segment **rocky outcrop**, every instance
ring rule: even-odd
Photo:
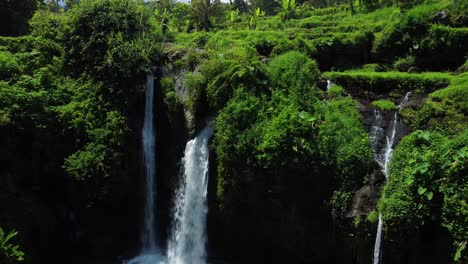
[[[380,191],[385,181],[385,178],[383,174],[380,170],[376,169],[373,173],[370,179],[368,184],[364,186],[355,193],[350,210],[346,216],[351,218],[357,216],[367,215],[374,210],[380,197]]]

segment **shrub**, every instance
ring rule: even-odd
[[[310,98],[310,96],[315,96],[316,92],[314,88],[318,80],[318,71],[317,64],[302,53],[296,51],[292,51],[273,58],[269,63],[268,70],[271,80],[271,84],[274,89],[280,89],[286,91],[291,94],[296,96],[298,98]]]
[[[467,178],[462,176],[467,174],[468,150],[466,144],[468,129],[451,138],[449,138],[437,133],[426,131],[416,131],[404,138],[396,148],[390,166],[390,176],[388,184],[384,188],[383,198],[379,202],[378,207],[385,223],[388,234],[392,239],[401,238],[410,238],[411,234],[430,221],[429,217],[435,218],[442,214],[441,225],[447,228],[455,241],[463,241],[466,237],[466,228],[464,224],[468,215],[466,204],[468,198],[466,190]],[[456,243],[455,253],[459,244]]]
[[[401,58],[399,59],[394,62],[393,67],[397,70],[401,72],[409,72],[410,69],[415,66],[415,58],[412,56],[407,56],[409,57]]]
[[[17,58],[11,53],[7,51],[0,51],[0,79],[4,79],[2,80],[8,79],[22,72],[22,68],[18,62]]]
[[[251,48],[235,48],[221,52],[212,52],[209,60],[202,65],[201,70],[207,84],[207,97],[209,104],[213,109],[218,110],[222,108],[232,96],[235,89],[239,87],[244,87],[255,92],[259,92],[264,91],[268,79],[266,75],[264,64],[260,61],[256,51]]]
[[[197,74],[187,73],[184,77],[184,84],[187,89],[187,96],[185,99],[184,103],[187,107],[190,112],[191,113],[196,116],[203,112],[206,107],[204,104],[206,99],[206,85],[205,80],[201,74]]]
[[[370,223],[376,224],[378,221],[378,217],[379,219],[378,213],[374,210],[372,211],[368,214],[367,219]]]

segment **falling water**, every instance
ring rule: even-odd
[[[155,137],[153,123],[153,107],[154,85],[154,77],[152,72],[147,74],[147,82],[144,123],[142,133],[142,144],[146,183],[145,194],[145,206],[144,229],[142,234],[143,250],[148,251],[156,251],[155,232],[154,228],[155,224],[155,218],[154,216],[155,204],[154,200],[155,196]]]
[[[170,264],[202,264],[206,263],[206,254],[205,250],[206,238],[206,222],[207,206],[206,201],[207,195],[208,173],[208,161],[209,155],[208,142],[213,132],[212,128],[208,126],[204,129],[192,140],[187,143],[183,160],[183,175],[175,198],[174,219],[172,234],[168,247],[168,256]]]
[[[388,165],[392,157],[394,144],[398,128],[399,121],[398,116],[399,111],[402,105],[408,101],[411,92],[408,92],[402,101],[398,106],[398,110],[394,114],[393,118],[391,122],[391,128],[390,135],[386,135],[386,142],[385,147],[383,153],[379,152],[378,149],[379,142],[385,135],[385,130],[381,127],[383,122],[382,115],[378,110],[374,110],[374,123],[370,131],[370,136],[375,152],[375,159],[379,165],[385,177],[386,182],[388,181],[389,177]],[[373,264],[379,264],[381,257],[381,250],[382,230],[383,222],[381,214],[379,212],[378,221],[377,231],[376,238],[374,247],[373,260]]]
[[[144,122],[142,132],[142,150],[145,179],[145,201],[144,224],[142,234],[142,251],[140,255],[125,263],[128,264],[154,264],[162,262],[162,257],[158,254],[158,250],[156,244],[156,236],[155,227],[156,223],[154,214],[155,210],[155,175],[156,170],[155,159],[155,133],[153,123],[153,108],[154,86],[154,74],[150,71],[147,75],[147,80],[145,106]]]
[[[329,80],[327,78],[327,93],[333,85],[333,83]]]

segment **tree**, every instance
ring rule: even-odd
[[[275,10],[281,5],[275,0],[250,0],[250,5],[252,10],[256,10],[258,7],[266,13],[266,15],[271,15],[275,14]]]
[[[28,31],[28,21],[34,13],[37,8],[37,0],[2,0],[0,3],[0,35],[7,36],[16,36],[26,34]]]
[[[201,30],[209,31],[212,25],[210,18],[216,16],[220,15],[221,11],[221,4],[220,0],[195,0],[191,2],[191,7],[192,15],[195,20],[198,20],[199,26]]]
[[[111,84],[117,94],[122,91],[116,88],[128,89],[127,85],[121,85],[125,82],[135,83],[132,79],[144,80],[142,76],[150,66],[152,60],[156,60],[157,53],[157,45],[159,41],[158,29],[150,10],[138,2],[131,0],[91,0],[82,2],[70,10],[65,35],[65,57],[66,63],[73,75],[78,76],[84,73],[92,76],[94,80]]]
[[[246,13],[248,10],[247,3],[243,0],[234,0],[233,3],[233,9],[235,10],[239,10],[239,12]]]

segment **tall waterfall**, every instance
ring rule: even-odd
[[[142,236],[143,250],[151,252],[156,251],[155,224],[155,218],[154,214],[155,206],[155,168],[156,170],[155,161],[155,135],[153,123],[153,108],[154,86],[154,74],[150,71],[147,75],[147,84],[145,106],[145,110],[144,123],[142,131],[142,144],[145,178],[145,202],[144,225]]]
[[[172,235],[169,242],[168,249],[168,255],[169,263],[174,264],[202,264],[206,263],[206,250],[205,252],[206,238],[207,192],[208,178],[208,161],[209,157],[208,142],[213,132],[212,128],[208,126],[201,131],[194,139],[189,141],[186,146],[183,161],[183,172],[175,198],[175,203]]]
[[[156,193],[155,180],[156,173],[155,154],[155,134],[153,122],[153,109],[154,87],[154,74],[150,71],[147,75],[146,95],[145,104],[144,122],[142,132],[142,151],[145,179],[145,200],[144,223],[143,230],[141,235],[142,243],[142,251],[139,256],[125,263],[128,264],[150,264],[163,263],[162,257],[159,254],[156,243],[156,234],[155,227],[156,223],[155,216],[155,197]]]
[[[383,120],[382,115],[379,110],[374,110],[374,123],[370,131],[370,136],[375,153],[375,159],[379,165],[385,177],[386,182],[388,181],[389,177],[388,165],[392,157],[395,140],[398,131],[398,126],[400,122],[398,118],[398,114],[402,104],[407,102],[412,92],[408,92],[404,98],[398,106],[398,110],[394,114],[390,125],[390,129],[391,129],[389,134],[382,128],[382,124]],[[373,260],[373,264],[379,264],[381,257],[381,252],[382,230],[383,222],[381,214],[379,212],[378,221],[377,231],[376,238],[374,247]],[[384,135],[386,137],[386,141],[385,148],[379,151],[379,141],[383,139]]]

